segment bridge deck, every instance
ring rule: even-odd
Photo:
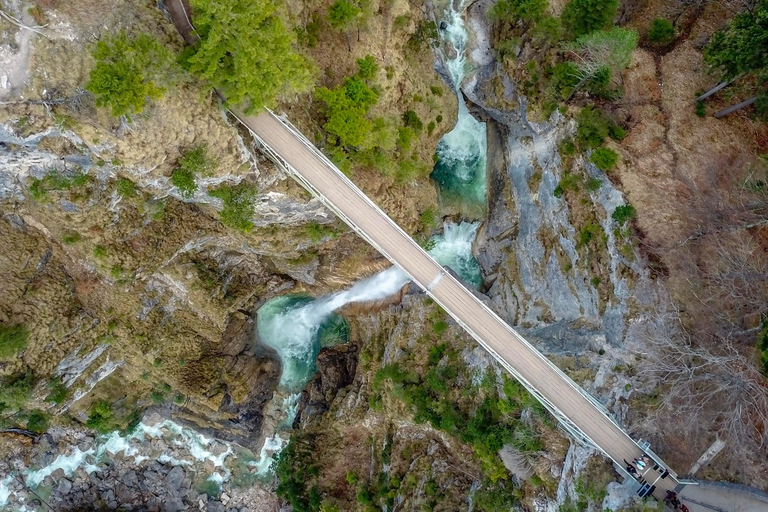
[[[565,416],[596,446],[620,466],[642,454],[641,448],[618,425],[585,396],[581,390],[531,345],[449,274],[355,186],[270,113],[264,113],[256,117],[247,117],[237,114],[241,121],[273,151],[343,215],[347,217],[382,253],[403,270],[471,334],[474,338],[506,367],[530,384],[554,407]],[[670,476],[657,482],[656,497],[663,498],[668,490],[674,489],[678,482]],[[652,484],[658,475],[651,470],[644,478]]]

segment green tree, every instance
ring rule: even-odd
[[[97,65],[90,71],[89,79],[85,86],[86,90],[94,94],[97,106],[104,106],[109,108],[114,117],[127,116],[141,112],[148,100],[156,100],[160,98],[175,74],[173,58],[171,52],[154,38],[144,34],[128,37],[124,32],[114,35],[109,35],[95,45],[93,53]]]
[[[669,20],[657,18],[658,19],[654,19],[647,33],[647,38],[649,42],[660,45],[666,45],[672,42],[675,37],[675,30],[673,25]]]
[[[712,37],[704,52],[704,60],[712,68],[723,74],[725,78],[731,78],[740,74],[757,71],[764,80],[768,79],[768,0],[762,0],[755,8],[736,15],[723,30],[716,32]]]
[[[328,20],[331,27],[340,32],[346,32],[352,29],[357,25],[358,19],[361,14],[361,9],[353,2],[349,0],[336,0],[329,9],[328,16]]]
[[[327,132],[337,137],[339,146],[367,148],[371,146],[370,137],[374,124],[365,117],[369,110],[378,100],[378,95],[358,78],[348,78],[343,85],[333,89],[321,88],[316,91],[316,96],[327,104],[326,121],[324,128]]]
[[[618,223],[622,225],[629,220],[633,219],[636,215],[636,210],[632,205],[623,205],[617,206],[612,214],[612,219]]]
[[[295,33],[287,28],[278,12],[279,2],[272,0],[191,0],[193,19],[200,41],[184,55],[184,63],[191,73],[209,82],[223,93],[229,104],[240,105],[248,112],[253,112],[265,106],[274,106],[277,99],[291,92],[301,92],[309,89],[313,81],[314,68],[310,61],[294,49]]]
[[[613,168],[618,160],[618,154],[610,148],[601,147],[593,151],[590,157],[590,161],[600,170],[607,171]]]
[[[562,21],[568,33],[575,38],[588,34],[594,31],[606,28],[612,23],[617,14],[618,0],[571,0],[566,6],[562,15]]]

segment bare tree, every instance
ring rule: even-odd
[[[718,333],[707,336],[699,333],[694,340],[682,324],[678,310],[669,305],[665,311],[658,312],[647,324],[642,362],[638,374],[657,386],[660,392],[660,406],[656,413],[676,416],[692,434],[702,434],[701,430],[715,430],[733,446],[763,447],[768,439],[768,382],[756,365],[751,351],[741,351],[739,344],[725,333]]]

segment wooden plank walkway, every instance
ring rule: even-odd
[[[531,345],[449,274],[336,168],[320,155],[319,151],[297,136],[269,111],[252,118],[235,111],[236,116],[273,152],[289,166],[313,192],[319,195],[391,261],[402,269],[484,347],[517,377],[523,379],[569,420],[596,446],[621,467],[643,453],[637,443],[611,418],[587,397],[585,393]],[[671,475],[656,482],[655,497],[662,498],[679,484]],[[644,478],[651,483],[657,480],[658,473],[650,469]]]

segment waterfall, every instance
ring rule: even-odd
[[[441,30],[442,38],[455,49],[455,58],[446,59],[446,66],[453,82],[452,86],[457,96],[458,106],[457,122],[454,128],[439,141],[436,152],[437,160],[431,175],[439,187],[443,200],[450,203],[458,203],[467,211],[483,214],[486,197],[486,164],[487,142],[485,123],[478,122],[469,112],[461,91],[461,84],[467,72],[466,50],[467,34],[462,16],[463,2],[456,11],[452,6],[447,13],[446,28]]]

